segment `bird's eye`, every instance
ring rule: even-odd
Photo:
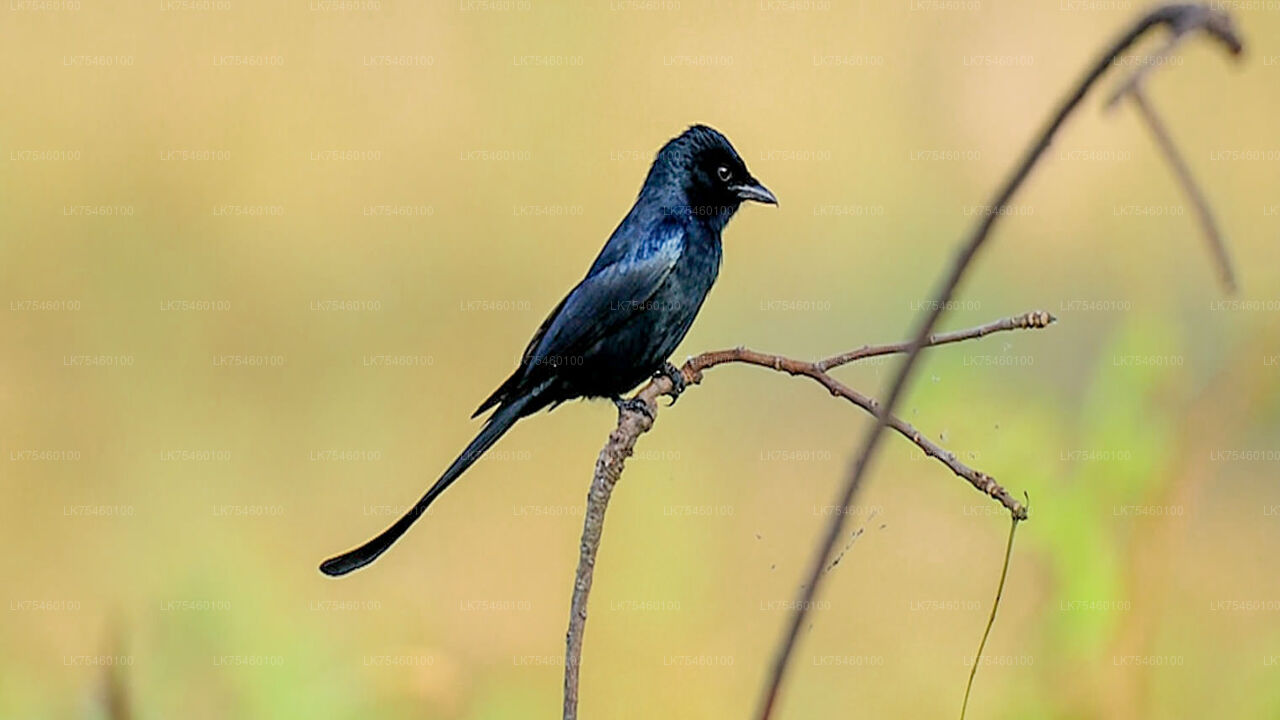
[[[723,182],[727,182],[731,179],[732,175],[732,171],[728,168],[724,166],[720,166],[717,171],[719,179]]]

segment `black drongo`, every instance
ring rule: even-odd
[[[400,537],[448,487],[522,417],[577,397],[608,397],[620,402],[620,396],[657,372],[674,369],[666,361],[690,327],[717,276],[721,260],[721,232],[743,200],[777,204],[775,196],[754,178],[728,140],[714,129],[697,124],[667,143],[657,154],[633,207],[619,224],[584,277],[543,322],[524,351],[518,368],[479,408],[473,416],[496,407],[477,436],[412,509],[381,534],[360,547],[323,562],[321,571],[332,576],[344,575],[373,561]]]

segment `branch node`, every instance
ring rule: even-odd
[[[603,529],[604,513],[616,485],[640,435],[650,430],[655,421],[658,396],[674,394],[673,376],[663,373],[656,376],[630,399],[619,402],[618,420],[597,460],[588,498],[570,612],[570,627],[566,635],[564,719],[576,719],[582,645],[587,617],[587,605]],[[875,416],[882,403],[837,381],[824,371],[825,367],[844,364],[872,356],[910,352],[910,343],[901,343],[864,347],[814,364],[782,356],[755,352],[745,348],[709,352],[687,359],[680,370],[688,386],[699,384],[705,369],[728,363],[741,363],[810,378],[828,389],[832,396],[841,397]],[[1026,518],[1022,507],[997,485],[993,488],[979,480],[980,474],[957,460],[955,454],[941,448],[905,421],[890,416],[892,427],[922,450],[926,457],[938,459],[955,474],[998,500],[1016,516]],[[1005,318],[982,326],[933,336],[937,345],[977,339],[987,334],[1031,326],[1017,318]]]
[[[1027,328],[1042,329],[1057,321],[1057,318],[1048,312],[1041,310],[1037,310],[1025,314],[1017,319],[1017,323],[1019,327]]]

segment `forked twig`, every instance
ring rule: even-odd
[[[671,378],[660,376],[653,379],[633,397],[645,403],[648,413],[621,408],[618,423],[598,457],[588,498],[566,642],[563,719],[574,720],[577,716],[581,658],[589,597],[605,514],[612,492],[640,435],[651,429],[658,411],[657,397],[673,394],[674,386]],[[822,385],[834,396],[843,398],[873,415],[877,414],[878,402],[831,377],[827,371],[865,358],[906,352],[911,345],[906,342],[864,347],[815,362],[810,362],[738,348],[705,353],[689,359],[680,370],[687,386],[700,384],[705,370],[728,363],[743,363],[812,379]],[[904,421],[893,417],[890,426],[979,490],[999,501],[1016,518],[1025,519],[1027,509],[989,475],[969,467]],[[1033,311],[966,330],[938,334],[927,339],[929,345],[941,345],[980,338],[995,332],[1043,328],[1054,322],[1053,316],[1043,311]]]
[[[1183,189],[1196,208],[1197,216],[1218,268],[1220,279],[1226,292],[1233,295],[1237,288],[1231,261],[1224,239],[1212,213],[1212,209],[1183,156],[1145,92],[1145,82],[1154,68],[1159,67],[1176,52],[1188,34],[1184,32],[1173,32],[1159,50],[1146,57],[1138,69],[1125,78],[1109,96],[1105,106],[1109,110],[1114,109],[1125,98],[1132,99]],[[1205,21],[1217,25],[1227,38],[1234,36],[1228,16],[1208,16]],[[1237,54],[1242,50],[1242,46],[1228,44],[1232,53]]]
[[[977,254],[986,244],[992,229],[1015,194],[1047,149],[1065,121],[1075,110],[1087,93],[1119,56],[1152,28],[1164,26],[1177,37],[1200,30],[1218,41],[1233,54],[1239,54],[1242,44],[1227,13],[1202,5],[1176,4],[1157,7],[1142,17],[1115,41],[1090,68],[1063,102],[988,205],[993,211],[985,214],[961,248],[930,308],[920,322],[878,417],[878,422],[864,435],[851,471],[838,497],[837,507],[849,507],[873,459],[884,429],[891,426],[892,413],[901,397],[922,350]],[[760,706],[759,719],[768,720],[776,705],[780,688],[810,606],[823,580],[823,569],[844,529],[846,513],[832,513],[815,553],[786,632],[775,656]]]

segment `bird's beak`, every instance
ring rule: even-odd
[[[777,205],[778,201],[775,195],[769,190],[757,181],[753,177],[749,183],[736,185],[729,187],[743,200],[747,200],[761,203]]]

